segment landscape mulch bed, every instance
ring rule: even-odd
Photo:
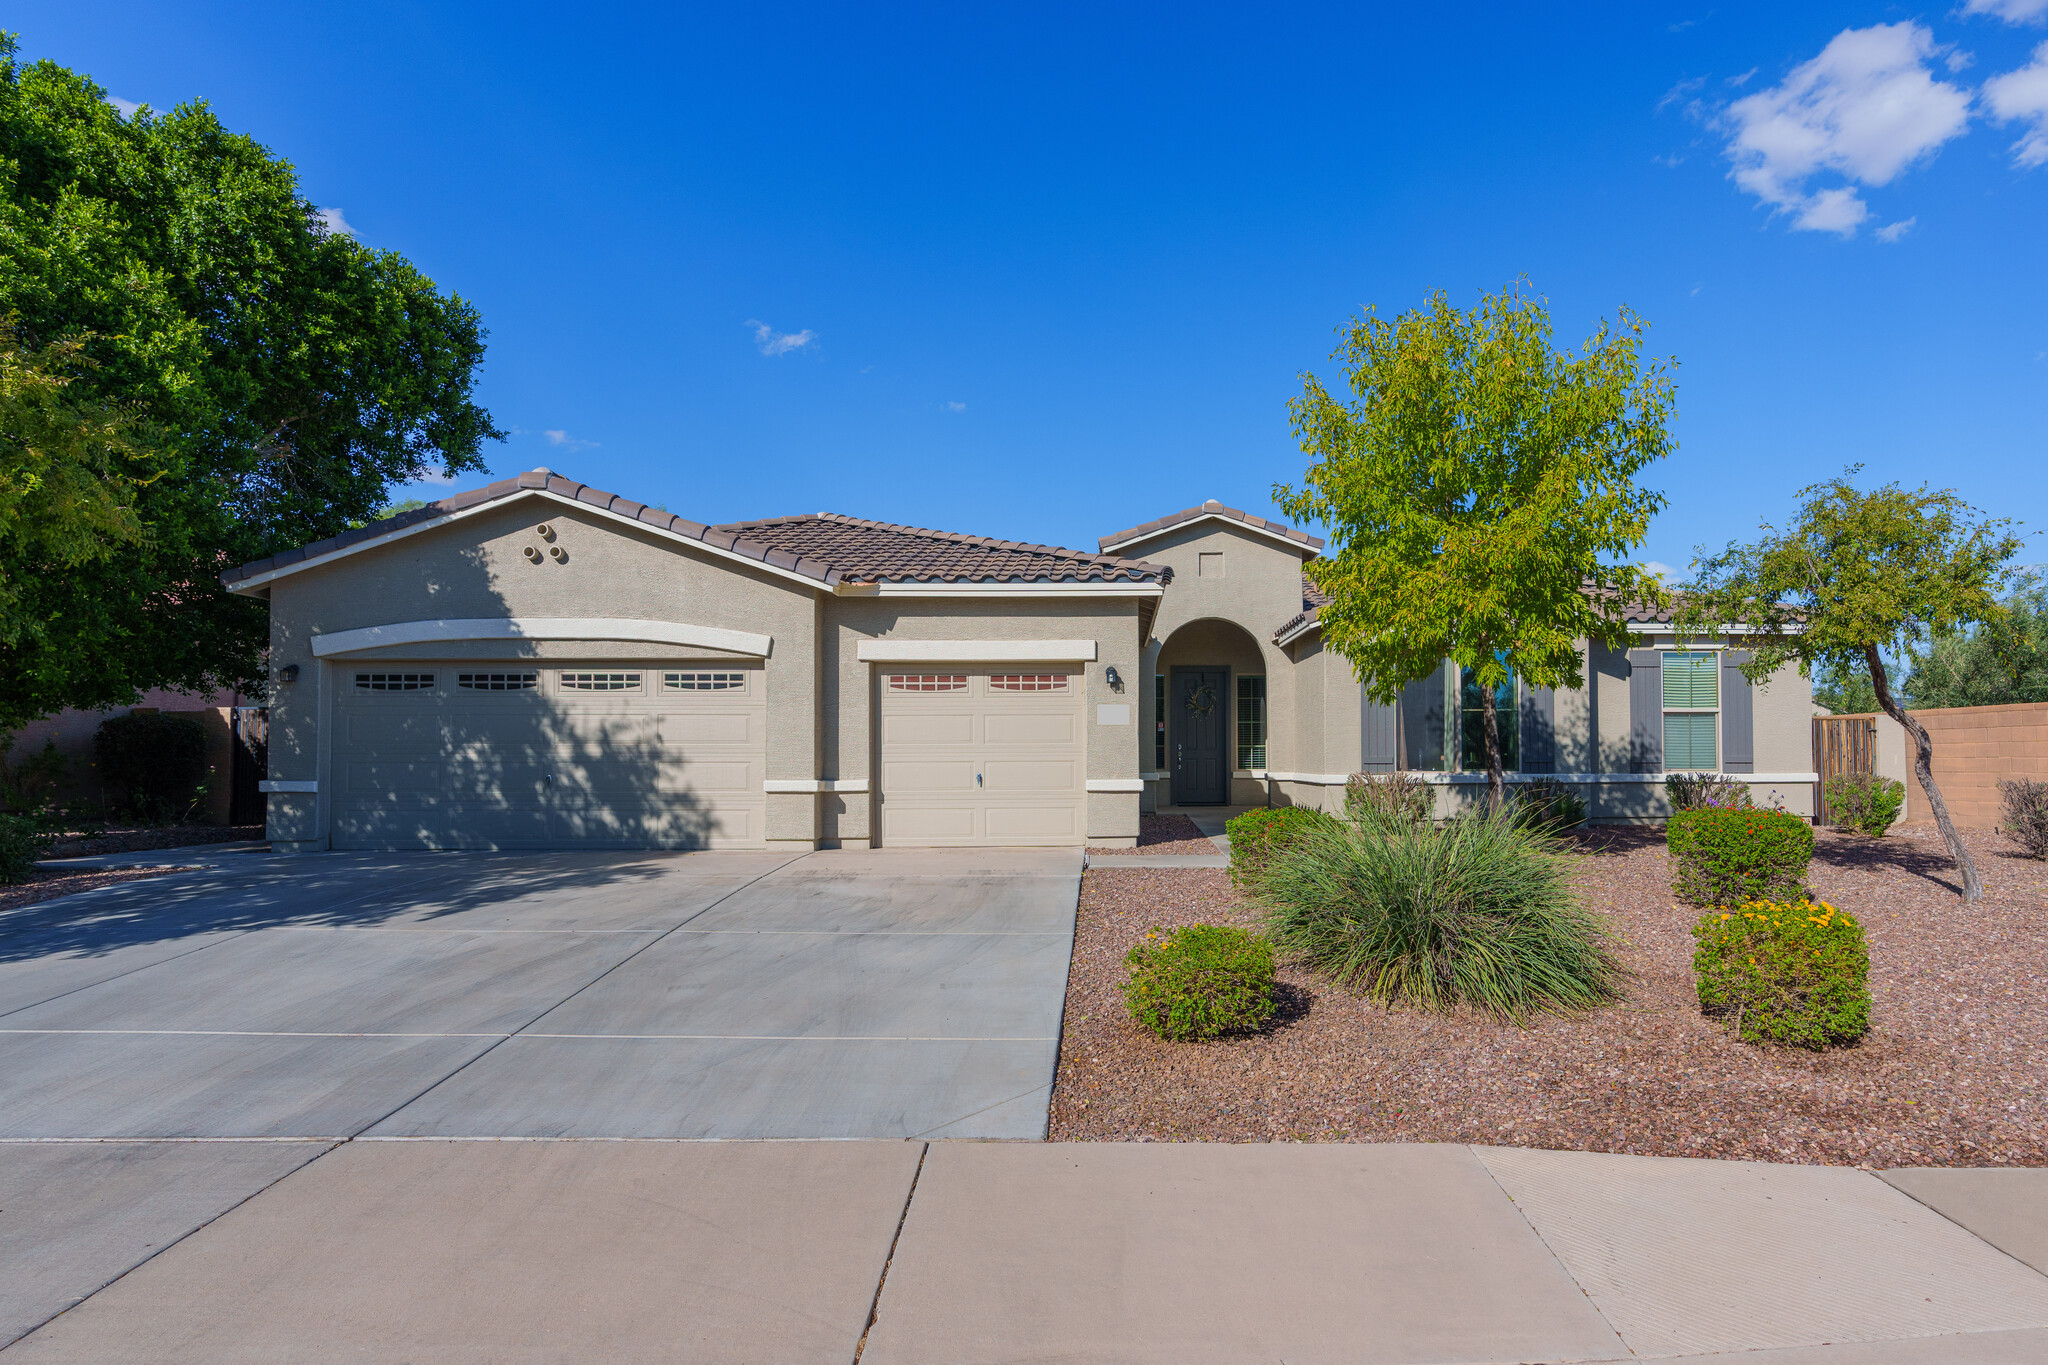
[[[167,865],[158,867],[89,871],[58,871],[39,869],[24,884],[0,887],[0,912],[17,909],[32,904],[108,885],[160,876],[182,869]]]
[[[54,840],[40,856],[49,859],[93,856],[227,842],[260,841],[265,837],[264,826],[173,825],[169,826],[100,829],[63,835]]]
[[[1149,856],[1170,855],[1217,856],[1221,851],[1213,841],[1203,835],[1186,815],[1142,815],[1137,848],[1089,848],[1090,856]]]
[[[1593,905],[1611,916],[1632,976],[1623,1003],[1582,1015],[1541,1017],[1525,1029],[1466,1011],[1447,1015],[1368,1003],[1294,966],[1279,972],[1280,1016],[1264,1034],[1203,1044],[1165,1044],[1131,1022],[1119,996],[1124,953],[1151,925],[1257,921],[1222,871],[1090,868],[1082,892],[1051,1127],[1054,1140],[1442,1141],[1664,1155],[1891,1167],[1921,1165],[2048,1165],[2048,864],[2023,858],[2003,835],[1965,831],[1986,883],[1986,899],[1966,908],[1937,833],[1923,827],[1877,841],[1822,830],[1808,881],[1816,893],[1864,923],[1872,957],[1873,1029],[1859,1045],[1818,1053],[1744,1045],[1698,1011],[1690,967],[1695,910],[1673,902],[1661,830],[1596,830],[1577,837],[1580,882]]]

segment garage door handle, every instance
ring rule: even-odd
[[[555,775],[551,773],[545,775],[544,782],[551,787],[555,781]]]
[[[977,771],[976,778],[977,788],[983,785],[983,775]]]

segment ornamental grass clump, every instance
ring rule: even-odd
[[[1122,990],[1132,1018],[1165,1041],[1200,1041],[1235,1033],[1257,1032],[1270,1021],[1277,1007],[1273,998],[1274,962],[1272,947],[1262,937],[1240,927],[1196,924],[1167,932],[1155,927],[1124,958],[1131,974]]]
[[[1404,772],[1355,773],[1347,780],[1345,798],[1345,817],[1359,826],[1378,828],[1389,825],[1414,825],[1429,821],[1434,815],[1435,799],[1431,788],[1414,774]]]
[[[1903,811],[1907,791],[1900,781],[1870,773],[1841,774],[1830,778],[1825,785],[1825,799],[1830,823],[1836,828],[1859,832],[1873,838],[1882,837]]]
[[[1697,945],[1693,961],[1702,1013],[1722,1020],[1743,1041],[1818,1049],[1858,1041],[1869,1027],[1870,998],[1867,985],[1869,958],[1862,928],[1853,917],[1826,904],[1804,899],[1792,902],[1754,901],[1706,915],[1692,930]]]
[[[1251,889],[1276,854],[1309,829],[1340,827],[1340,822],[1326,813],[1305,807],[1283,807],[1250,810],[1228,821],[1225,828],[1230,845],[1229,876],[1242,889]]]
[[[1271,862],[1255,892],[1275,948],[1374,1000],[1443,1009],[1463,1004],[1518,1021],[1540,1012],[1590,1008],[1616,998],[1622,975],[1605,922],[1585,906],[1571,886],[1567,860],[1554,840],[1504,814],[1470,813],[1442,823],[1375,830],[1341,826],[1306,832]]]
[[[1814,842],[1812,827],[1802,818],[1782,811],[1702,809],[1674,813],[1667,823],[1667,847],[1672,868],[1674,895],[1695,906],[1723,906],[1757,900],[1785,900],[1800,897]]]
[[[1518,822],[1544,833],[1559,833],[1576,828],[1586,823],[1589,814],[1587,804],[1572,788],[1546,776],[1521,785],[1516,789],[1511,809]]]

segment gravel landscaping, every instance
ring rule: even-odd
[[[110,828],[59,834],[40,856],[47,859],[95,856],[227,842],[260,841],[266,836],[264,825],[224,826],[190,824],[126,828]]]
[[[30,880],[20,885],[0,887],[0,913],[98,887],[159,876],[185,869],[168,866],[87,871],[59,871],[40,869],[31,874]]]
[[[1579,881],[1594,906],[1612,916],[1632,978],[1622,1004],[1573,1017],[1544,1017],[1525,1029],[1468,1013],[1441,1015],[1371,1005],[1285,965],[1278,976],[1279,1016],[1262,1035],[1198,1044],[1161,1043],[1129,1020],[1118,993],[1124,952],[1152,925],[1256,922],[1222,871],[1090,868],[1082,893],[1051,1128],[1054,1140],[1441,1141],[1679,1156],[1872,1166],[2048,1164],[2048,864],[2023,858],[2003,835],[1965,831],[1987,885],[1983,903],[1966,908],[1933,828],[1903,829],[1880,841],[1821,830],[1808,880],[1816,894],[1862,919],[1871,949],[1872,1030],[1859,1045],[1816,1054],[1743,1045],[1698,1012],[1690,966],[1696,910],[1673,903],[1661,829],[1605,829],[1578,835]]]
[[[1092,856],[1154,856],[1169,855],[1218,856],[1222,851],[1213,841],[1204,836],[1188,817],[1178,814],[1158,815],[1141,815],[1141,830],[1136,848],[1091,848],[1086,851]]]

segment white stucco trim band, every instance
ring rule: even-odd
[[[683,623],[623,618],[463,618],[404,622],[313,635],[311,642],[312,654],[322,657],[385,646],[446,641],[502,640],[618,640],[702,647],[765,658],[772,644],[771,636]]]
[[[769,779],[764,782],[764,792],[774,794],[867,793],[870,787],[868,778],[848,778],[844,779]]]
[[[308,794],[317,793],[319,785],[317,780],[264,779],[258,782],[258,791],[264,793],[287,794]]]
[[[486,512],[500,510],[523,498],[534,498],[608,519],[672,543],[682,545],[753,570],[793,582],[815,591],[827,591],[827,585],[817,579],[659,527],[543,489],[526,489],[340,548],[227,584],[230,593],[248,594],[283,577],[326,565],[368,550],[381,548]]]
[[[1126,779],[1088,779],[1085,784],[1085,790],[1090,793],[1139,793],[1143,791],[1144,778],[1128,778]]]
[[[1098,649],[1095,640],[887,640],[860,640],[856,646],[856,659],[862,662],[978,663],[1095,661]]]

